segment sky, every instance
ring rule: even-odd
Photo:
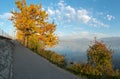
[[[120,37],[120,7],[120,0],[26,0],[27,4],[42,4],[43,8],[43,10],[46,10],[49,16],[49,22],[51,22],[54,20],[56,25],[57,25],[56,29],[55,34],[57,34],[60,39],[72,39],[87,38],[91,38],[98,37],[96,38],[114,37]],[[15,4],[15,0],[2,0],[0,3],[1,7],[0,8],[0,29],[4,30],[6,32],[11,35],[14,35],[14,30],[12,22],[7,19],[13,15],[9,12],[12,11],[14,8],[15,12],[17,9]]]

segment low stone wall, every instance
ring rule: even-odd
[[[5,40],[0,39],[0,79],[12,79],[12,66],[13,58],[12,54],[13,56],[13,49],[14,51],[13,47],[14,49],[12,42],[11,44],[10,40],[3,39]]]

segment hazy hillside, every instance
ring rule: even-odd
[[[111,37],[107,38],[103,38],[99,40],[102,40],[109,46],[113,48],[120,48],[120,37]]]
[[[67,60],[77,61],[81,62],[85,62],[86,60],[86,52],[89,47],[90,43],[92,42],[90,41],[94,41],[93,40],[85,38],[80,38],[82,39],[74,39],[64,40],[60,40],[58,45],[54,48],[51,48],[51,50],[56,51],[58,53],[65,55]],[[113,57],[113,64],[115,64],[117,68],[120,66],[119,61],[120,63],[119,59],[120,61],[120,56],[119,51],[120,53],[120,40],[119,42],[120,38],[120,37],[108,37],[110,38],[105,38],[97,39],[102,41],[106,44],[107,44],[108,47],[112,48],[114,52]]]
[[[65,46],[63,45],[68,46],[73,46],[75,48],[76,47],[85,48],[89,47],[87,46],[90,45],[90,42],[91,44],[93,40],[85,38],[80,38],[82,39],[74,39],[60,40],[60,41],[58,45],[58,46],[61,45]],[[109,38],[105,38],[97,39],[101,41],[102,41],[106,44],[108,45],[106,46],[110,46],[112,48],[120,48],[120,37],[107,37]]]

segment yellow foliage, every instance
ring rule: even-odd
[[[21,31],[17,31],[17,35],[16,33],[17,37],[17,40],[23,44],[24,39],[24,35],[23,34]],[[18,40],[18,38],[19,38],[19,39]]]
[[[48,23],[48,15],[45,10],[42,10],[42,5],[36,5],[32,4],[28,5],[30,6],[26,5],[26,0],[22,0],[22,1],[19,0],[15,2],[16,5],[19,10],[19,12],[13,12],[15,11],[10,12],[14,15],[9,19],[14,23],[14,25],[17,29],[17,30],[22,32],[23,34],[24,40],[25,38],[24,42],[25,46],[28,46],[29,41],[29,37],[31,37],[33,35],[37,35],[37,39],[41,42],[44,43],[45,47],[44,48],[49,46],[51,47],[57,44],[58,40],[57,42],[57,37],[58,36],[54,35],[55,28],[56,30],[56,25],[52,23]],[[18,39],[22,39],[20,38],[18,37]],[[18,34],[20,33],[16,34],[19,36]],[[35,36],[34,38],[36,38]]]
[[[31,35],[29,38],[29,40],[28,47],[34,51],[37,51],[38,46],[39,42],[38,37],[37,35]]]
[[[65,57],[62,55],[58,54],[55,52],[47,50],[39,50],[38,53],[39,54],[50,61],[56,64],[61,67],[65,67],[66,63],[65,61]]]

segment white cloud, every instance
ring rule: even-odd
[[[64,0],[59,0],[61,1],[57,4],[61,7],[64,7],[65,3],[64,5]]]
[[[90,25],[96,27],[101,27],[99,26],[108,27],[110,26],[99,21],[95,18],[92,18],[91,21]]]
[[[65,14],[66,17],[70,18],[71,17],[70,14]]]
[[[55,10],[55,13],[60,15],[60,11],[59,10]]]
[[[0,18],[3,19],[8,19],[13,15],[10,13],[5,13],[1,15],[0,14]]]
[[[47,11],[50,16],[54,15],[55,14],[54,10],[53,10],[49,8],[48,7],[48,11]]]
[[[5,24],[2,22],[0,22],[0,26],[3,26]]]
[[[78,14],[77,15],[79,20],[81,20],[84,24],[85,22],[85,24],[89,22],[91,18],[88,14],[88,11],[84,9],[79,10],[77,12]]]
[[[79,9],[78,12],[80,15],[87,15],[88,13],[89,12],[85,9]]]
[[[13,15],[11,13],[7,12],[6,13],[0,14],[0,25],[1,27],[0,28],[2,29],[8,34],[12,35],[13,31],[12,29],[15,27],[12,26],[12,22],[9,20],[8,19]],[[6,28],[7,28],[7,29],[6,30]]]
[[[68,24],[73,23],[75,24],[76,23],[80,24],[81,23],[91,26],[96,27],[108,27],[110,26],[106,24],[101,21],[93,16],[92,14],[91,16],[91,12],[90,12],[86,9],[82,8],[78,9],[71,7],[73,6],[68,5],[63,1],[65,0],[60,0],[60,2],[56,5],[58,6],[51,6],[51,8],[48,7],[48,12],[50,16],[50,17],[55,18],[56,22],[57,20],[59,24],[64,24],[62,25],[66,24],[70,25]],[[109,16],[109,21],[111,18],[111,16]],[[52,8],[55,7],[57,8]]]
[[[66,10],[70,12],[72,15],[76,14],[75,9],[70,6],[66,6]]]
[[[115,19],[115,17],[111,15],[108,14],[106,17],[107,20],[112,21],[110,20]]]

